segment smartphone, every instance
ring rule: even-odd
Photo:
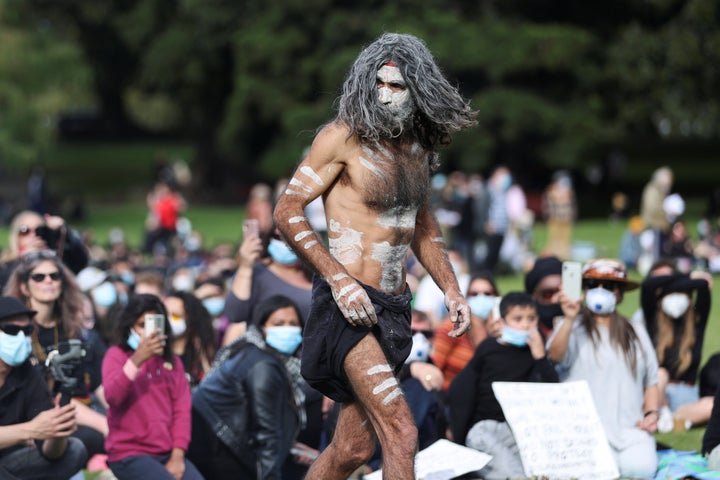
[[[243,222],[243,232],[244,238],[255,237],[259,237],[259,221],[256,219],[245,219]]]
[[[570,300],[575,301],[580,300],[582,293],[582,265],[580,262],[566,261],[562,265],[562,282],[561,286],[564,293]]]
[[[154,331],[159,330],[161,335],[165,334],[164,333],[164,315],[160,314],[145,314],[144,318],[145,322],[144,324],[145,336],[150,336]]]

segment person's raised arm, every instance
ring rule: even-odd
[[[559,298],[563,312],[564,320],[560,326],[556,327],[548,347],[548,355],[551,360],[556,363],[561,363],[564,359],[566,355],[572,329],[576,318],[580,311],[581,301],[571,301],[565,294],[561,292]]]
[[[441,231],[437,222],[426,203],[418,212],[416,220],[415,232],[412,244],[414,254],[430,275],[437,285],[445,293],[445,303],[449,313],[450,319],[456,325],[448,335],[455,337],[463,335],[471,326],[470,310],[464,297],[460,291],[457,279],[450,263]]]
[[[378,322],[372,303],[364,289],[349,275],[345,267],[334,258],[310,224],[303,210],[309,203],[329,190],[346,167],[345,154],[349,147],[348,130],[344,127],[337,124],[332,124],[323,128],[316,137],[307,156],[297,168],[284,193],[280,196],[274,212],[274,219],[277,227],[293,250],[328,282],[339,309],[351,324],[371,326]]]

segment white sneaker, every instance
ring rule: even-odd
[[[663,433],[667,433],[672,431],[674,427],[674,422],[672,414],[668,406],[664,406],[659,409],[657,425],[658,432]]]

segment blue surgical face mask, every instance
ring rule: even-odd
[[[127,342],[128,346],[132,349],[136,351],[139,346],[140,341],[140,337],[137,332],[133,329],[131,329],[128,337]]]
[[[131,270],[121,271],[120,276],[122,280],[126,285],[130,286],[134,285],[134,281],[135,279],[134,274]]]
[[[282,353],[289,355],[294,353],[302,342],[301,328],[297,326],[276,326],[272,327],[267,327],[265,341],[267,345]]]
[[[600,315],[608,315],[614,312],[615,310],[617,300],[615,294],[611,291],[599,287],[587,290],[585,297],[586,306],[594,313]]]
[[[30,338],[25,336],[24,332],[20,331],[17,335],[9,335],[4,332],[0,332],[0,359],[8,365],[13,367],[21,365],[29,357],[32,348]]]
[[[483,294],[479,294],[468,298],[467,301],[473,315],[477,316],[486,321],[495,304],[497,297],[487,295]]]
[[[113,284],[109,282],[105,282],[100,285],[92,290],[91,294],[94,301],[96,305],[107,308],[115,304],[117,300],[117,292]]]
[[[505,325],[502,330],[501,339],[507,343],[514,346],[518,347],[522,347],[527,345],[527,340],[529,335],[529,331],[525,330],[520,330],[509,327]]]
[[[214,317],[218,316],[223,313],[225,305],[225,299],[222,297],[211,297],[203,300],[202,302],[208,312]]]
[[[292,265],[298,263],[299,259],[293,250],[283,241],[274,238],[270,240],[268,247],[268,252],[274,262],[283,265]]]

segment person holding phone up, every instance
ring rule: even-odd
[[[103,363],[102,374],[108,408],[109,433],[106,442],[108,465],[119,480],[145,478],[157,480],[193,480],[204,478],[185,456],[190,441],[191,421],[191,401],[189,384],[181,361],[171,351],[171,334],[164,305],[157,296],[146,294],[131,296],[116,322],[116,344],[107,351]]]

